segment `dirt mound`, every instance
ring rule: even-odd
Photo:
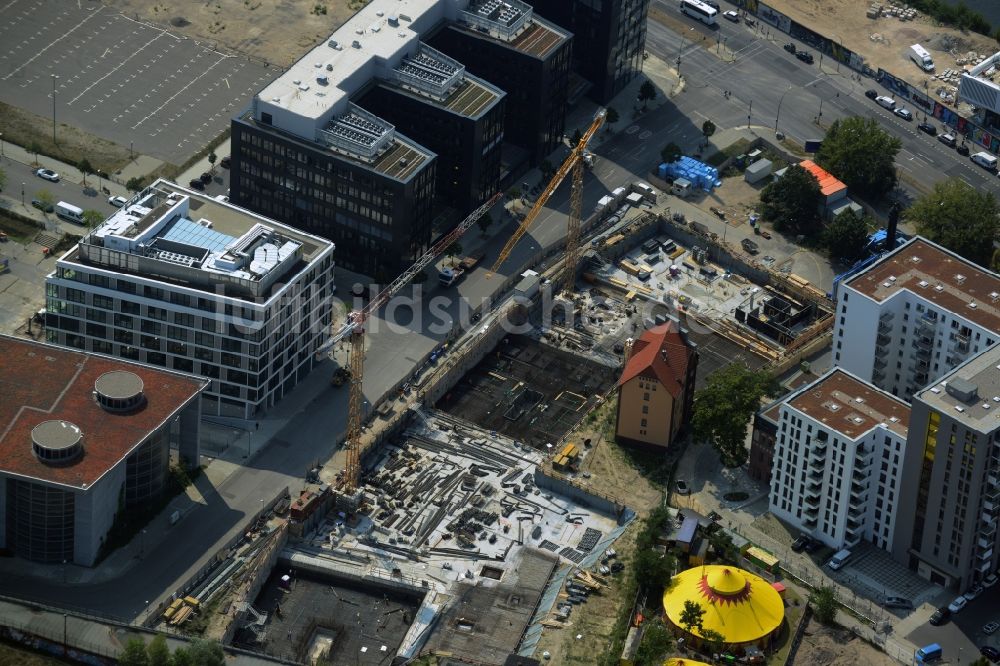
[[[926,40],[925,44],[928,48],[945,52],[950,52],[954,51],[960,53],[973,49],[977,44],[971,41],[952,34],[939,33]]]
[[[190,21],[183,17],[179,16],[170,19],[170,24],[175,27],[182,28],[190,25]]]

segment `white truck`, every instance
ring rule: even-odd
[[[932,58],[927,50],[919,44],[909,46],[908,53],[909,58],[919,67],[926,72],[930,72],[934,70],[935,66]]]
[[[82,209],[66,202],[61,201],[56,204],[55,209],[57,216],[77,224],[84,224],[83,213]]]
[[[997,171],[998,158],[990,153],[988,152],[982,151],[976,153],[971,156],[972,161],[983,168],[989,171]]]

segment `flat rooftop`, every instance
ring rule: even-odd
[[[505,94],[500,89],[466,72],[464,65],[427,45],[420,43],[415,54],[404,57],[401,63],[392,72],[389,78],[380,81],[391,88],[402,90],[428,103],[433,104],[470,118],[477,118]]]
[[[879,303],[884,302],[904,289],[926,301],[989,330],[1000,330],[1000,277],[921,237],[915,237],[876,263],[847,281],[846,285]]]
[[[990,433],[1000,427],[1000,347],[993,346],[970,359],[942,377],[938,382],[917,393],[915,397],[933,408],[982,432]],[[975,399],[968,401],[961,399],[948,390],[948,385],[957,386],[956,380],[962,380],[976,387]]]
[[[543,58],[568,39],[570,35],[553,24],[535,15],[531,6],[517,0],[471,0],[466,11],[460,13],[458,21],[459,25],[484,36],[488,36],[496,41],[508,44],[511,48],[536,57]]]
[[[75,488],[85,488],[92,485],[201,392],[208,385],[208,381],[120,360],[0,335],[0,444],[0,472],[28,479],[36,479]],[[79,429],[82,435],[83,453],[74,460],[56,465],[44,463],[33,453],[32,430],[46,421],[65,421]],[[115,413],[102,408],[94,398],[95,383],[102,375],[115,371],[126,371],[141,378],[145,402],[137,409],[127,413]]]
[[[262,295],[269,286],[315,260],[334,247],[330,241],[309,235],[264,217],[163,180],[159,180],[129,200],[129,201],[84,237],[79,244],[59,261],[79,262],[160,280],[173,278],[186,286],[214,292],[217,285],[241,284],[256,295]],[[124,260],[123,255],[139,257],[138,261]]]
[[[905,438],[910,418],[910,407],[902,400],[869,384],[838,368],[834,369],[791,396],[784,403],[835,431],[851,439],[856,439],[879,424]]]

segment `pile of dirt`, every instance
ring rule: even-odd
[[[179,16],[173,18],[169,21],[172,26],[179,28],[183,28],[190,25],[190,21],[183,17]]]
[[[811,619],[805,631],[799,648],[790,664],[802,666],[856,666],[861,663],[867,666],[891,666],[897,664],[896,661],[855,635],[850,630],[839,627],[829,627],[818,623],[815,619]]]

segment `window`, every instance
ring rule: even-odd
[[[645,419],[641,419],[640,427],[645,428],[647,427],[647,419],[643,418]]]
[[[105,296],[95,294],[93,297],[93,304],[95,307],[102,308],[108,310],[112,310],[114,302],[112,298]]]
[[[196,344],[208,347],[215,347],[215,336],[205,333],[199,332],[195,332],[195,340]]]
[[[150,305],[147,309],[149,317],[160,321],[167,321],[167,311],[162,308],[151,306]]]
[[[649,412],[649,406],[647,405],[643,405],[642,409],[642,413],[644,414],[648,414]]]
[[[138,303],[133,302],[125,300],[120,301],[120,308],[121,312],[126,313],[132,315],[140,315],[140,307]]]
[[[72,288],[66,288],[66,300],[79,303],[86,303],[86,295],[84,291]]]
[[[643,398],[644,401],[649,401],[650,399],[650,394],[649,392],[645,392]]]

